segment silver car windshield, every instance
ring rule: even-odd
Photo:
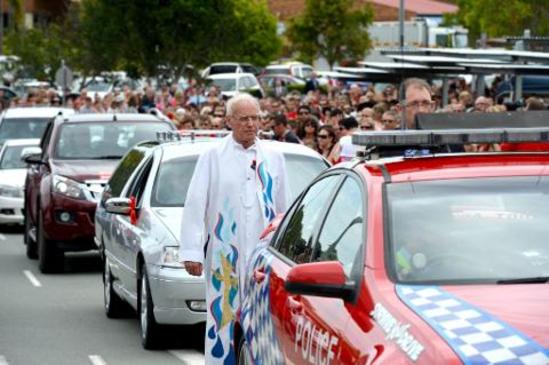
[[[62,126],[59,135],[54,155],[58,159],[120,159],[131,147],[140,142],[148,140],[155,140],[157,132],[172,130],[167,123],[157,122],[146,123],[138,122],[111,122],[91,123],[70,123]]]
[[[49,120],[49,118],[5,118],[0,125],[0,145],[7,139],[41,138]]]
[[[389,266],[399,282],[416,283],[436,283],[495,282],[513,279],[545,277],[549,275],[549,247],[547,223],[549,219],[549,178],[545,176],[482,178],[453,180],[393,183],[386,185],[386,220]]]
[[[24,145],[19,145],[15,146],[7,146],[4,150],[3,154],[0,157],[0,169],[24,169],[27,167],[25,162],[21,160],[21,153],[23,149],[30,146]]]
[[[183,207],[190,182],[196,163],[196,157],[182,157],[163,161],[158,170],[151,201],[151,206],[156,207]],[[324,161],[316,157],[291,154],[285,154],[290,190],[290,195],[292,202],[311,181],[322,171],[328,167]]]

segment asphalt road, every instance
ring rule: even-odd
[[[99,256],[93,253],[66,254],[65,273],[45,276],[39,272],[37,261],[26,259],[21,230],[0,228],[0,365],[91,365],[116,365],[129,364],[134,365],[157,364],[163,365],[204,364],[203,347],[203,328],[191,327],[180,329],[167,329],[165,335],[165,349],[154,351],[143,350],[140,343],[137,318],[133,316],[121,319],[108,319],[104,313],[101,269],[102,265]]]

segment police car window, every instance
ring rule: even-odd
[[[329,210],[325,221],[320,232],[318,240],[314,247],[312,261],[341,261],[345,272],[349,277],[352,267],[360,248],[364,241],[363,234],[365,225],[365,221],[363,211],[363,199],[361,190],[357,181],[352,178],[348,177],[339,190]]]
[[[310,261],[313,246],[314,231],[323,212],[325,206],[329,200],[336,185],[340,179],[340,175],[331,175],[320,180],[310,187],[296,207],[287,225],[284,233],[280,242],[279,251],[296,263],[304,263]]]
[[[389,265],[397,280],[410,283],[487,282],[510,279],[545,277],[549,276],[549,246],[547,242],[547,229],[549,197],[549,178],[545,176],[483,178],[391,183],[386,186],[386,201]]]

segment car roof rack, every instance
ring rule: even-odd
[[[171,131],[157,132],[157,141],[162,142],[172,142],[176,141],[189,140],[193,142],[199,138],[222,138],[231,133],[227,130],[183,130],[181,131]]]

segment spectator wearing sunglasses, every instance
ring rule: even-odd
[[[336,132],[333,126],[329,125],[325,125],[319,128],[318,137],[318,147],[317,151],[325,157],[329,162],[333,164],[338,163],[340,158],[339,154],[339,150],[338,139]]]
[[[377,122],[375,122],[375,130],[392,130],[399,129],[400,125],[399,116],[397,112],[392,110],[387,110],[389,111],[384,112],[382,116],[381,121]]]
[[[313,118],[308,118],[300,128],[298,131],[298,137],[302,140],[303,144],[315,150],[317,149],[318,145],[318,139],[319,123]]]

